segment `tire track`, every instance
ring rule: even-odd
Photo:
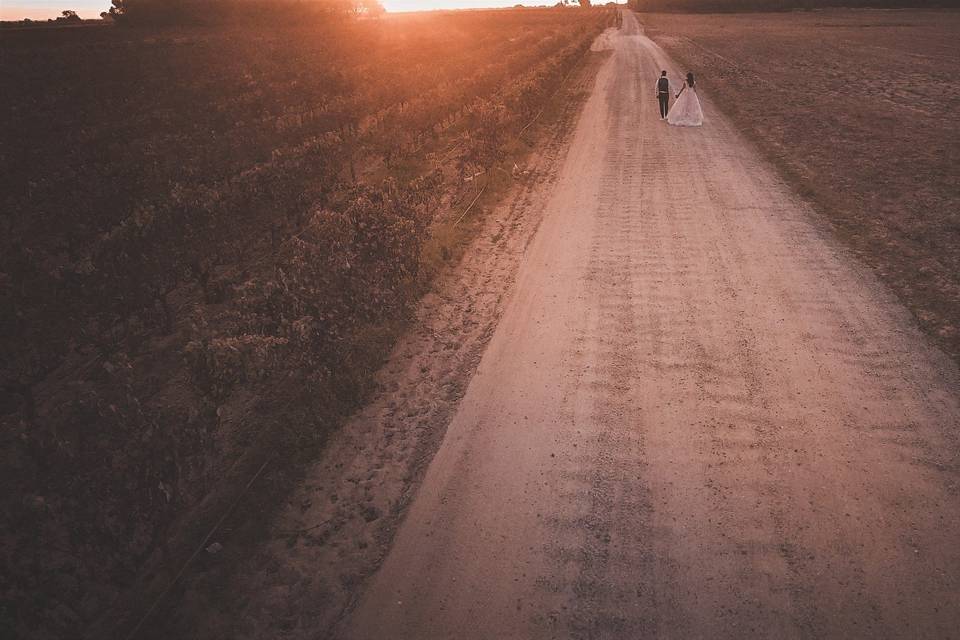
[[[532,206],[544,206],[543,223],[526,248],[514,291],[387,560],[339,631],[343,638],[537,638],[950,637],[960,625],[960,513],[957,426],[960,422],[956,366],[925,342],[901,306],[850,258],[705,98],[706,127],[675,129],[657,120],[649,83],[661,68],[677,71],[626,12],[622,31],[610,40],[615,52],[600,72],[563,166],[550,190],[531,194]]]

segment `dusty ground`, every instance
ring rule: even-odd
[[[957,372],[951,361],[926,343],[903,308],[838,246],[708,100],[704,129],[673,129],[657,121],[651,86],[658,68],[676,69],[628,16],[611,60],[600,73],[555,187],[545,194],[543,222],[525,255],[512,297],[384,563],[335,635],[343,638],[948,637],[960,627],[960,508],[956,427],[960,419]]]
[[[795,188],[808,197],[860,259],[870,264],[915,315],[923,328],[960,362],[960,180],[956,180],[960,152],[960,68],[957,39],[960,30],[960,10],[831,10],[801,13],[712,15],[641,14],[648,35],[681,65],[697,72],[704,87],[738,128],[759,145]]]
[[[678,71],[627,13],[622,32],[603,41],[615,51],[600,71],[567,150],[556,138],[534,162],[534,178],[487,220],[487,230],[442,291],[424,301],[418,326],[398,347],[382,371],[382,391],[317,465],[275,526],[277,539],[243,567],[230,611],[208,611],[209,627],[194,634],[254,638],[537,638],[950,637],[960,626],[960,467],[956,426],[960,421],[960,381],[954,362],[926,342],[909,314],[879,282],[847,253],[705,95],[703,129],[672,129],[657,119],[652,84],[660,67]]]

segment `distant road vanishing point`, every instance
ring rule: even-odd
[[[905,310],[839,244],[705,97],[703,129],[672,128],[659,120],[652,88],[661,67],[679,79],[681,71],[643,33],[632,12],[624,12],[623,28],[605,40],[612,49],[580,118],[558,179],[530,205],[543,207],[543,221],[524,257],[510,301],[384,563],[335,634],[344,639],[418,638],[946,638],[960,635],[960,468],[957,463],[960,385],[955,364],[925,341]]]

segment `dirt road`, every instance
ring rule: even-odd
[[[680,76],[628,13],[582,115],[557,181],[546,197],[544,220],[525,254],[510,301],[385,561],[337,632],[341,638],[533,638],[956,637],[960,630],[960,494],[958,380],[955,365],[925,343],[903,309],[839,247],[707,100],[703,129],[669,128],[656,117],[653,84],[661,66]]]

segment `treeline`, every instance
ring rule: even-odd
[[[943,8],[960,6],[960,0],[628,0],[628,6],[634,10],[644,12],[717,12],[749,12],[808,10],[824,8]]]
[[[275,24],[291,24],[320,20],[334,20],[352,16],[377,17],[385,12],[379,0],[112,0],[112,7],[104,16],[109,15],[119,24],[129,26],[215,25],[248,23],[264,26]]]

